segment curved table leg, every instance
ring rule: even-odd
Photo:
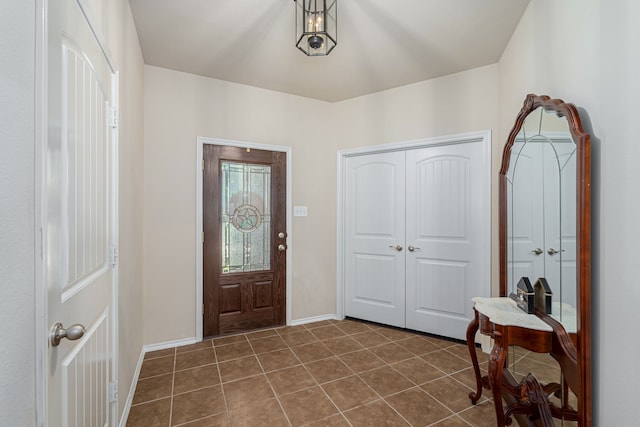
[[[505,416],[502,401],[502,376],[508,349],[503,347],[503,337],[501,333],[495,330],[493,336],[494,340],[494,344],[489,361],[489,372],[488,374],[493,397],[498,427],[505,427]]]
[[[482,395],[482,385],[481,378],[477,356],[475,349],[475,337],[479,327],[479,316],[474,307],[474,318],[468,326],[466,334],[467,344],[472,362],[476,381],[476,392],[469,393],[469,397],[472,403],[475,405]]]
[[[540,425],[543,427],[554,427],[553,411],[547,397],[548,393],[545,389],[532,374],[528,374],[519,385],[519,389],[511,390],[506,386],[506,391],[512,393],[517,400],[506,408],[505,412],[506,424],[509,425],[513,414],[525,414],[530,417],[537,417],[536,425]]]

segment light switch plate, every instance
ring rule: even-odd
[[[294,216],[301,217],[306,217],[307,215],[307,206],[294,206]]]

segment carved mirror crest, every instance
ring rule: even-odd
[[[517,282],[523,277],[528,277],[532,283],[544,277],[552,292],[550,313],[539,312],[535,313],[553,327],[559,342],[548,361],[557,369],[561,384],[569,388],[568,397],[557,406],[575,409],[566,413],[567,425],[591,426],[591,337],[590,238],[590,135],[584,132],[576,106],[557,99],[530,94],[526,98],[504,148],[499,179],[500,294],[505,297],[514,292]]]

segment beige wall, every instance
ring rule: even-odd
[[[293,154],[293,205],[307,205],[309,216],[293,217],[292,250],[293,263],[292,298],[292,320],[336,313],[336,244],[337,152],[341,149],[495,128],[497,124],[497,65],[333,104],[148,66],[145,67],[145,155],[144,220],[145,344],[195,337],[195,216],[196,138],[200,136],[290,146]]]
[[[602,0],[576,0],[559,2],[551,0],[536,0],[531,2],[499,63],[500,99],[500,140],[504,140],[527,93],[545,94],[571,102],[586,111],[588,118],[584,126],[592,132],[592,169],[593,226],[592,289],[594,426],[624,426],[636,424],[633,403],[635,386],[640,380],[640,369],[636,361],[640,350],[636,334],[626,332],[640,321],[637,303],[640,298],[640,289],[635,280],[640,274],[640,264],[637,260],[639,235],[637,221],[640,214],[640,200],[638,194],[640,147],[635,126],[640,116],[637,95],[640,91],[640,28],[637,23],[640,18],[640,4],[635,0],[606,1]]]
[[[142,203],[144,158],[143,109],[144,72],[142,55],[128,1],[120,0],[115,2],[104,2],[109,8],[105,13],[105,33],[119,73],[119,204],[119,290],[118,301],[119,309],[118,324],[118,380],[121,388],[118,401],[118,415],[122,414],[142,349],[143,335],[143,257],[142,222],[143,207]]]
[[[497,64],[479,68],[443,77],[384,91],[361,97],[343,101],[332,105],[331,127],[342,148],[411,140],[428,137],[491,129],[497,125],[498,106],[496,96],[498,85]]]
[[[144,342],[148,344],[195,337],[195,317],[196,171],[196,138],[202,136],[292,147],[293,161],[293,203],[309,206],[309,217],[293,219],[292,247],[296,247],[293,254],[293,319],[334,313],[335,291],[327,285],[328,281],[334,282],[335,272],[333,257],[335,243],[332,216],[326,205],[336,186],[324,186],[328,180],[334,181],[335,142],[330,139],[325,125],[329,104],[308,99],[149,66],[145,66],[144,271]],[[302,185],[311,181],[315,185]]]
[[[2,293],[0,300],[0,322],[3,326],[0,335],[3,344],[0,351],[0,425],[25,427],[36,425],[36,360],[34,332],[36,319],[35,302],[35,243],[34,228],[35,214],[34,183],[35,125],[34,121],[35,103],[35,65],[34,61],[35,39],[35,3],[21,0],[9,0],[2,3],[0,16],[0,155],[0,286]]]

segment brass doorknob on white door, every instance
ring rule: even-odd
[[[53,347],[58,346],[63,338],[66,338],[70,340],[76,340],[80,338],[84,335],[85,331],[85,327],[80,324],[76,324],[72,325],[65,329],[62,324],[63,323],[58,322],[52,326],[50,334],[50,342]]]
[[[279,244],[277,248],[278,248],[279,252],[280,250],[281,252],[286,250],[287,248],[287,246],[283,244]]]
[[[400,251],[402,251],[403,247],[400,245],[395,245],[397,246],[390,245],[389,247],[394,249],[399,252]]]
[[[414,252],[416,250],[420,250],[420,248],[419,247],[415,247],[411,245],[409,245],[407,249],[411,252]]]

